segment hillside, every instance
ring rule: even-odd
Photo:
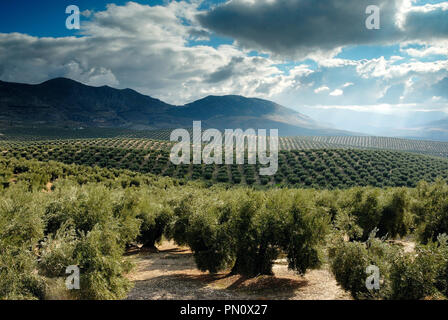
[[[45,125],[54,124],[52,125],[107,127],[125,127],[132,124],[136,126],[148,122],[156,115],[160,117],[165,111],[172,107],[159,100],[144,96],[130,89],[120,90],[114,89],[107,86],[99,87],[90,87],[69,79],[58,78],[36,85],[31,85],[14,83],[0,82],[0,121],[7,124],[26,125]],[[146,118],[146,122],[141,122],[141,118]]]
[[[448,158],[448,142],[424,140],[417,140],[386,137],[360,136],[288,136],[279,138],[279,149],[284,150],[336,149],[348,149],[352,148],[361,149],[381,150],[402,151],[434,156]],[[45,127],[47,128],[25,128],[3,129],[4,134],[0,133],[0,141],[23,141],[21,142],[68,139],[98,139],[97,142],[104,146],[109,146],[113,143],[114,139],[121,139],[120,148],[128,144],[127,139],[138,140],[130,144],[137,148],[144,148],[148,139],[153,140],[169,141],[172,129],[150,130],[135,130],[112,128],[86,128],[81,130],[77,129],[68,129]]]
[[[281,136],[292,135],[330,135],[334,132],[339,135],[349,135],[349,133],[341,130],[336,130],[325,128],[309,117],[300,113],[270,101],[253,98],[250,99],[240,96],[229,95],[231,96],[209,96],[203,99],[193,102],[175,110],[172,114],[177,118],[183,118],[191,120],[188,123],[198,119],[203,119],[203,126],[211,128],[216,128],[220,130],[224,130],[228,128],[239,128],[246,129],[250,128],[259,129],[268,129],[273,128],[278,129]]]
[[[140,130],[191,127],[194,120],[202,120],[204,127],[223,129],[230,128],[248,128],[279,129],[280,135],[346,135],[350,133],[339,130],[334,130],[321,126],[310,118],[299,113],[270,101],[239,96],[210,96],[183,106],[174,106],[148,96],[143,95],[131,89],[118,90],[107,86],[99,87],[88,86],[69,79],[59,78],[35,85],[4,82],[0,81],[0,126],[6,128],[52,127],[73,129],[81,127],[135,129]]]
[[[448,142],[421,140],[404,139],[388,137],[356,136],[345,137],[343,136],[318,136],[314,137],[286,137],[280,138],[280,148],[284,150],[295,150],[319,148],[352,148],[373,149],[386,150],[403,151],[442,157],[448,157]]]
[[[448,179],[448,160],[439,158],[402,152],[346,149],[324,149],[281,151],[279,155],[279,169],[276,175],[271,177],[259,176],[259,165],[185,165],[175,166],[169,160],[170,142],[133,139],[93,139],[91,140],[67,140],[35,142],[0,142],[0,147],[4,157],[10,157],[32,159],[43,161],[53,160],[68,164],[73,164],[119,169],[128,169],[133,171],[190,180],[200,180],[210,183],[229,183],[235,185],[281,186],[310,187],[322,189],[345,188],[356,186],[365,186],[388,187],[403,186],[414,187],[420,180],[431,182],[439,178]]]

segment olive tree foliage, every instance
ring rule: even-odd
[[[275,221],[279,224],[283,221],[283,227],[278,230],[282,236],[280,242],[282,250],[287,254],[289,268],[303,274],[310,268],[316,268],[320,266],[322,261],[322,245],[326,236],[330,230],[330,223],[331,215],[321,207],[315,205],[311,192],[293,192],[292,196],[287,193],[280,194],[280,198],[276,200],[278,204],[287,202],[286,209],[280,210],[281,215],[276,215],[276,209],[271,210],[272,214],[279,220]],[[288,204],[286,197],[292,199]]]
[[[138,191],[139,202],[136,209],[137,211],[137,218],[141,220],[140,233],[137,239],[137,241],[143,245],[143,247],[148,248],[155,249],[155,245],[161,241],[163,235],[167,232],[170,225],[173,220],[173,210],[170,205],[169,194],[166,190],[154,190],[152,191],[145,189]]]
[[[65,278],[65,270],[70,265],[80,266],[81,276],[81,290],[69,292],[73,297],[83,299],[115,299],[124,298],[130,286],[129,281],[122,275],[129,270],[129,265],[123,258],[125,244],[136,239],[140,231],[141,220],[137,218],[136,209],[137,199],[133,197],[131,192],[120,189],[111,189],[99,184],[78,185],[69,181],[60,181],[51,193],[30,189],[27,183],[17,183],[0,192],[0,298],[11,299],[44,299],[48,288],[48,279],[61,277]]]
[[[263,274],[272,274],[272,265],[281,252],[285,252],[291,269],[303,274],[309,268],[317,267],[320,263],[319,246],[327,233],[330,219],[329,215],[314,208],[312,200],[307,200],[308,196],[297,192],[283,190],[268,192],[255,191],[248,189],[241,189],[237,192],[231,191],[223,191],[211,197],[203,198],[195,198],[191,195],[181,201],[174,211],[178,218],[174,230],[183,235],[175,237],[175,241],[181,241],[190,246],[193,252],[199,269],[213,273],[224,270],[229,270],[233,273],[251,277]]]
[[[436,241],[440,234],[448,234],[448,186],[446,183],[439,180],[434,184],[429,184],[424,182],[419,184],[414,192],[414,200],[412,203],[412,212],[414,213],[418,229],[419,240],[424,243],[428,243],[430,241]]]
[[[64,276],[67,266],[76,265],[74,254],[74,250],[78,241],[78,236],[73,226],[67,223],[57,230],[55,234],[48,234],[41,243],[40,259],[39,268],[41,273],[46,276],[51,278]]]
[[[232,269],[232,273],[250,276],[256,276],[260,274],[272,274],[272,268],[273,260],[277,257],[279,248],[277,238],[269,235],[266,229],[266,221],[270,218],[266,213],[265,195],[257,192],[248,191],[246,194],[242,194],[238,200],[238,205],[233,213],[231,217],[230,226],[232,235],[235,239],[235,252],[236,260]],[[273,229],[277,226],[272,225]]]
[[[435,299],[446,299],[448,295],[448,236],[444,235],[439,236],[437,241],[417,245],[415,251],[406,251],[399,245],[385,241],[374,237],[374,232],[366,242],[355,241],[351,242],[344,241],[334,236],[329,247],[329,254],[331,271],[335,275],[336,281],[356,299],[381,299],[404,300]],[[377,266],[380,273],[380,285],[379,290],[369,290],[366,285],[367,274],[366,272],[367,266]]]
[[[431,241],[425,245],[418,245],[415,252],[409,253],[403,253],[393,261],[390,273],[391,285],[391,299],[398,300],[417,300],[427,298],[434,299],[443,298],[443,296],[448,297],[448,288],[447,284],[448,278],[448,237],[442,234],[435,243]]]
[[[337,217],[340,212],[340,200],[344,195],[344,191],[338,190],[331,190],[333,191],[325,190],[314,193],[315,202],[315,206],[326,212],[330,217],[333,222]]]
[[[177,227],[176,232],[185,227],[185,237],[177,240],[185,241],[190,247],[193,252],[198,269],[215,273],[230,268],[235,263],[237,239],[233,237],[231,219],[237,204],[234,199],[224,199],[216,197],[217,198],[200,199],[192,212],[188,217],[186,215],[187,209],[193,209],[189,205],[191,198],[182,201],[177,212],[181,214],[181,219],[182,225]]]
[[[431,184],[421,183],[414,189],[399,188],[379,189],[370,187],[328,191],[293,189],[274,189],[256,190],[252,188],[221,186],[206,187],[200,184],[181,183],[170,179],[141,175],[124,170],[110,170],[52,163],[46,164],[31,161],[0,158],[0,299],[46,299],[52,281],[64,279],[67,265],[78,265],[81,270],[81,290],[69,292],[70,297],[82,299],[120,299],[126,297],[131,284],[123,275],[131,269],[123,254],[128,244],[137,242],[153,249],[163,238],[172,239],[180,245],[190,246],[199,269],[213,273],[224,271],[251,277],[263,274],[272,274],[273,265],[278,256],[286,257],[289,268],[303,274],[309,269],[319,267],[323,259],[323,253],[328,253],[331,269],[339,283],[356,298],[415,299],[448,296],[448,260],[447,238],[443,234],[448,233],[448,185],[441,181]],[[381,291],[372,293],[365,287],[366,267],[372,264],[378,266],[381,272]],[[417,245],[415,252],[407,252],[387,239],[407,235],[415,230],[422,243]],[[383,240],[374,238],[373,231]]]
[[[43,238],[44,223],[42,218],[43,214],[43,202],[42,195],[27,192],[29,186],[22,184],[17,184],[0,192],[0,299],[36,299],[43,298],[45,294],[45,281],[35,271],[37,267],[36,251],[39,239]]]
[[[80,290],[73,293],[80,299],[98,300],[124,299],[131,287],[131,283],[122,275],[130,271],[130,263],[123,260],[124,249],[120,244],[120,239],[115,224],[109,223],[104,225],[97,225],[88,233],[83,234],[77,243],[73,252],[75,263],[80,269]]]
[[[184,194],[180,195],[177,199],[173,199],[170,203],[173,209],[174,220],[170,226],[167,233],[169,238],[173,239],[178,245],[188,245],[187,231],[189,227],[190,220],[194,213],[200,203],[200,199],[206,199],[205,194],[200,195],[199,193],[192,190],[186,190]]]
[[[391,293],[389,274],[394,262],[399,254],[399,248],[391,246],[382,240],[375,237],[375,229],[366,242],[352,241],[354,242],[347,242],[340,239],[334,239],[329,247],[330,268],[335,277],[337,282],[346,290],[350,292],[355,299],[386,299],[390,297]],[[366,285],[366,280],[368,276],[366,270],[368,266],[377,266],[380,272],[380,290],[369,290]]]
[[[379,229],[378,236],[387,236],[390,238],[402,237],[406,235],[415,228],[414,218],[410,210],[410,202],[409,191],[405,188],[398,188],[394,189],[388,189],[384,191],[382,212],[380,221],[377,228]]]
[[[410,201],[407,189],[403,188],[387,189],[384,190],[375,188],[356,188],[343,192],[339,201],[340,209],[338,214],[335,220],[335,224],[340,230],[344,230],[351,240],[357,240],[366,241],[373,230],[377,230],[376,234],[381,237],[395,238],[398,236],[405,236],[413,227],[414,220],[410,210]]]
[[[140,226],[142,222],[137,216],[137,209],[140,199],[132,190],[112,189],[96,184],[89,184],[81,186],[68,182],[62,182],[56,188],[52,194],[48,195],[48,203],[45,209],[44,217],[46,222],[46,238],[42,245],[41,271],[48,277],[61,276],[68,265],[76,265],[80,267],[81,281],[81,290],[72,293],[77,297],[84,299],[115,299],[124,298],[131,284],[122,275],[129,270],[129,265],[122,258],[126,244],[135,241],[140,232]]]
[[[88,232],[92,230],[94,226],[98,224],[103,225],[111,221],[115,221],[119,228],[121,242],[125,243],[135,238],[139,231],[140,221],[136,218],[134,209],[137,204],[137,200],[130,191],[126,191],[119,189],[110,189],[102,185],[96,184],[90,184],[82,186],[78,186],[70,182],[61,182],[52,194],[49,195],[50,200],[45,210],[46,228],[46,233],[55,233],[64,223],[71,222],[77,232]]]

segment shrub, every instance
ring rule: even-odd
[[[366,246],[362,243],[358,242],[354,242],[346,243],[342,242],[332,249],[331,260],[331,270],[337,281],[344,289],[349,291],[353,297],[357,298],[367,291],[365,284],[366,274],[366,268],[369,264],[368,259],[368,254]]]
[[[98,184],[92,184],[81,186],[77,186],[71,183],[64,182],[60,182],[45,208],[46,234],[54,234],[66,223],[70,223],[77,232],[89,232],[97,225],[104,225],[112,221],[116,222],[119,241],[123,245],[132,241],[136,238],[139,232],[140,222],[136,216],[137,196],[132,194],[132,190],[125,192],[119,189],[109,189],[102,185]]]
[[[318,268],[321,264],[321,246],[329,230],[330,215],[321,208],[316,207],[312,199],[312,191],[296,192],[292,197],[286,193],[277,200],[287,204],[287,198],[291,198],[292,202],[287,210],[279,210],[280,215],[276,213],[277,209],[272,211],[276,220],[270,222],[265,226],[269,231],[280,235],[280,245],[282,249],[287,255],[289,268],[303,274],[310,268]],[[277,230],[272,226],[275,222],[281,227]]]
[[[137,239],[146,248],[155,248],[155,245],[161,240],[163,235],[172,221],[173,219],[173,214],[172,210],[166,201],[167,194],[161,194],[151,195],[149,192],[141,195],[140,202],[138,206],[138,211],[137,218],[142,221],[140,228],[140,234]]]
[[[348,193],[348,197],[342,205],[343,208],[348,210],[348,214],[354,216],[356,223],[362,230],[362,234],[361,238],[356,240],[366,241],[371,233],[379,224],[382,214],[382,206],[380,198],[380,190],[371,188],[355,188]]]
[[[439,181],[432,185],[425,183],[419,184],[415,193],[416,198],[412,206],[412,210],[416,217],[416,221],[420,226],[418,232],[420,241],[424,243],[431,241],[436,241],[438,236],[444,233],[448,234],[448,184]]]
[[[173,208],[174,219],[167,232],[169,238],[173,239],[178,245],[188,245],[187,230],[189,226],[189,221],[194,211],[195,203],[196,199],[194,193],[188,193],[179,200],[174,200],[170,201],[170,204]]]
[[[398,249],[378,239],[374,238],[374,232],[367,242],[346,242],[338,240],[330,247],[329,252],[330,264],[331,270],[337,281],[344,289],[349,291],[355,299],[371,299],[388,298],[390,295],[390,284],[389,277],[393,262],[398,253]],[[381,278],[379,291],[367,289],[366,282],[368,276],[366,270],[369,265],[373,265],[379,268]]]
[[[43,216],[43,199],[42,194],[28,192],[27,187],[22,184],[17,184],[12,187],[7,189],[0,194],[0,238],[5,246],[11,245],[14,246],[22,246],[34,247],[39,239],[43,238],[44,223],[42,218]]]
[[[187,236],[184,242],[192,248],[198,267],[204,271],[216,272],[230,268],[232,273],[252,277],[263,274],[272,275],[272,266],[282,250],[286,253],[290,268],[303,274],[309,268],[317,267],[320,263],[319,247],[328,229],[329,216],[325,213],[315,210],[311,201],[306,201],[308,195],[300,196],[300,193],[293,194],[289,191],[282,190],[268,193],[245,190],[239,192],[222,192],[213,200],[205,201],[189,213],[188,223],[181,223],[185,228]]]
[[[448,264],[448,245],[447,243],[448,237],[442,235],[437,242],[431,242],[426,245],[421,245],[416,248],[416,254],[412,253],[403,253],[394,261],[390,276],[392,289],[392,299],[396,299],[415,300],[425,298],[437,298],[443,295],[448,296],[447,276]]]
[[[275,235],[268,234],[269,230],[266,230],[266,219],[269,219],[268,214],[265,209],[265,200],[261,193],[248,191],[239,197],[238,204],[231,217],[230,226],[231,237],[235,239],[235,254],[236,258],[235,263],[232,269],[232,273],[236,274],[240,274],[251,277],[263,274],[272,274],[272,265],[278,254],[278,242]],[[275,225],[271,225],[273,229],[277,227]]]
[[[82,236],[79,242],[77,242],[73,252],[75,263],[80,269],[80,290],[75,290],[74,294],[80,299],[97,300],[124,299],[131,286],[131,282],[122,276],[130,270],[130,264],[123,260],[123,249],[117,236],[116,225],[110,224],[103,226],[95,226],[93,230]]]
[[[378,236],[383,237],[393,238],[406,235],[413,226],[413,219],[409,209],[410,203],[406,189],[389,189],[384,191],[379,189],[367,187],[368,188],[358,188],[347,191],[340,201],[341,210],[341,214],[347,216],[338,218],[339,227],[343,229],[351,230],[350,235],[352,240],[357,240],[366,241],[373,230],[377,229]],[[354,222],[361,230],[355,230],[357,227],[340,225],[343,220],[350,223]],[[359,231],[363,232],[359,236]]]
[[[410,203],[407,190],[403,188],[392,190],[387,190],[386,193],[384,202],[385,202],[382,212],[380,221],[378,225],[379,231],[379,236],[386,236],[393,238],[399,236],[403,237],[407,234],[413,226],[413,218],[409,210]]]
[[[46,287],[44,279],[37,274],[37,262],[35,254],[26,246],[9,246],[0,241],[1,254],[0,255],[0,300],[4,299],[9,300],[28,300],[43,299],[45,296]]]
[[[65,276],[65,271],[68,266],[76,264],[74,260],[74,250],[78,240],[75,230],[71,229],[69,225],[65,225],[54,234],[50,234],[41,244],[39,268],[40,273],[48,277],[61,277]]]
[[[36,251],[38,242],[43,236],[43,231],[44,227],[42,218],[43,212],[42,199],[41,194],[34,194],[27,191],[27,187],[22,184],[17,184],[1,192],[0,197],[0,299],[42,299],[45,294],[45,282],[37,273],[37,260]]]
[[[232,202],[220,203],[213,201],[205,201],[202,204],[189,219],[189,225],[187,231],[186,240],[193,251],[196,264],[201,271],[208,271],[212,273],[216,273],[220,271],[225,270],[232,266],[235,260],[235,242],[230,231],[230,221],[233,203]]]

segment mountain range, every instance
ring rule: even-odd
[[[93,87],[65,78],[58,78],[34,85],[0,81],[0,126],[8,128],[15,127],[35,127],[39,126],[73,128],[85,127],[110,128],[122,128],[140,130],[183,128],[191,127],[193,121],[201,120],[203,128],[230,129],[249,129],[279,129],[280,136],[308,135],[351,135],[348,131],[334,129],[321,125],[308,116],[267,100],[232,95],[226,96],[209,96],[182,106],[175,106],[149,96],[143,95],[131,89],[117,89],[107,86]]]

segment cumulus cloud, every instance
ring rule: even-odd
[[[357,67],[358,74],[365,78],[376,77],[380,77],[386,79],[402,79],[411,75],[415,75],[420,74],[420,75],[433,74],[445,74],[448,70],[448,60],[441,60],[426,62],[420,61],[416,61],[395,65],[393,60],[387,60],[383,57],[378,58],[361,62]]]
[[[410,56],[419,58],[428,57],[426,56],[441,55],[448,56],[448,46],[445,46],[437,45],[435,46],[425,47],[421,49],[411,48],[401,50]]]
[[[323,87],[320,87],[314,90],[315,93],[317,94],[325,91],[329,91],[330,90],[329,87],[325,86],[321,86]]]
[[[342,96],[344,93],[344,91],[340,89],[337,89],[333,91],[330,94],[330,96]]]
[[[429,6],[416,10],[411,0],[346,0],[320,0],[319,4],[309,0],[261,0],[253,1],[233,0],[206,12],[200,11],[201,0],[188,1],[171,1],[162,6],[146,5],[131,2],[121,6],[110,4],[105,11],[89,12],[89,19],[82,24],[81,32],[75,37],[45,38],[16,33],[0,34],[0,79],[6,81],[37,83],[56,77],[64,76],[92,85],[108,85],[121,88],[128,87],[175,104],[182,104],[209,95],[238,94],[270,99],[298,109],[303,105],[362,105],[403,104],[439,108],[446,106],[448,87],[448,39],[444,39],[446,22],[437,19],[447,13],[445,6]],[[390,55],[366,59],[340,54],[345,52],[345,45],[399,44],[399,54],[395,51]],[[365,25],[365,8],[367,3],[382,6],[381,30],[366,30]],[[230,36],[237,41],[219,45],[207,43],[213,32]],[[439,31],[429,34],[435,24],[441,27]],[[311,58],[314,62],[302,61],[305,57]],[[418,32],[411,30],[420,24]],[[285,60],[289,55],[295,59]],[[273,53],[266,56],[262,52]]]
[[[211,94],[240,94],[248,96],[268,97],[290,86],[300,86],[300,78],[312,71],[302,66],[290,71],[289,75],[283,74],[271,59],[257,56],[249,56],[242,50],[233,45],[222,45],[215,47],[204,45],[194,45],[195,41],[203,39],[209,32],[195,22],[199,1],[188,2],[182,1],[174,1],[162,6],[151,6],[130,2],[123,6],[111,4],[104,11],[92,12],[90,20],[84,23],[80,34],[75,37],[51,38],[40,38],[18,33],[0,34],[0,79],[7,81],[38,83],[56,77],[67,77],[91,85],[108,85],[122,88],[129,87],[172,103],[181,104]]]

